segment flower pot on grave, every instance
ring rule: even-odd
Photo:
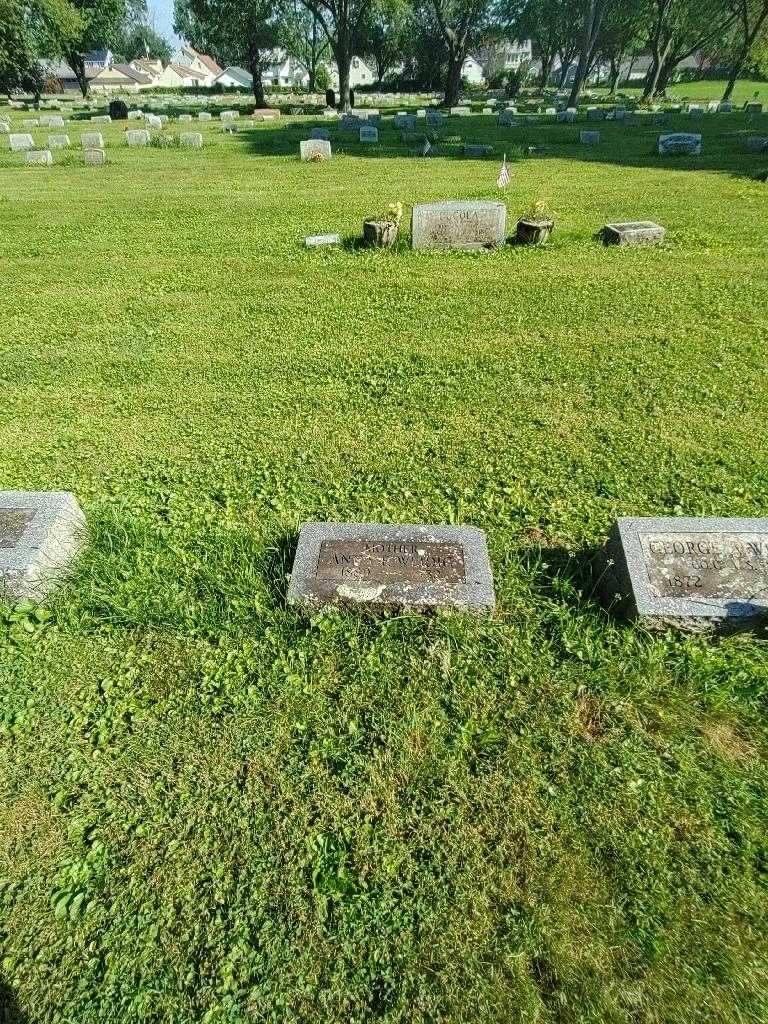
[[[390,220],[376,221],[364,221],[363,230],[364,241],[369,247],[386,248],[392,247],[396,242],[398,235],[398,224]]]
[[[544,244],[549,238],[554,228],[554,220],[547,220],[522,219],[517,222],[516,239],[516,243],[520,245],[537,245]]]

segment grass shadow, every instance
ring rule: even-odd
[[[5,980],[0,975],[0,1024],[27,1024],[28,1018],[20,1008],[14,992]]]
[[[279,535],[266,549],[261,566],[267,589],[277,606],[286,607],[289,578],[298,541],[298,533],[291,531]]]

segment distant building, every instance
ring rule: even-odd
[[[87,70],[100,70],[111,67],[114,59],[110,49],[91,51],[84,55],[84,65]]]
[[[478,60],[472,56],[468,56],[462,67],[462,78],[466,79],[471,85],[482,85],[486,80],[484,70]]]
[[[223,70],[213,58],[196,50],[190,44],[184,44],[175,51],[172,57],[172,64],[187,69],[193,73],[197,84],[207,86],[212,85]]]
[[[214,79],[214,85],[220,85],[224,87],[238,87],[251,89],[253,85],[253,77],[248,71],[240,67],[233,66],[225,69]]]

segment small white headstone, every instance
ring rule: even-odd
[[[302,161],[325,160],[331,159],[332,154],[330,142],[326,140],[314,139],[304,140],[300,142],[300,156]]]
[[[203,121],[209,121],[212,119],[212,115],[210,112],[202,111],[198,113],[198,120]]]
[[[192,121],[192,114],[180,114],[177,120],[181,123],[188,123]]]
[[[39,119],[24,119],[22,122],[22,127],[29,130],[39,127],[40,123]]]
[[[104,143],[102,134],[98,132],[86,132],[81,135],[80,141],[83,149],[104,149]]]
[[[101,124],[107,124],[111,123],[112,119],[110,115],[101,115],[99,116],[93,116],[89,119],[92,123]]]
[[[153,114],[148,114],[145,116],[145,120],[149,128],[156,129],[162,129],[162,120],[157,116]]]
[[[65,134],[48,134],[48,149],[60,149],[69,147],[70,143],[69,135]]]
[[[129,130],[125,132],[125,136],[126,142],[129,147],[139,147],[148,145],[150,141],[150,134],[148,130],[144,129],[138,129],[134,130]]]
[[[84,149],[84,156],[85,164],[99,166],[104,165],[106,161],[106,155],[104,149]]]
[[[38,151],[34,150],[25,151],[25,164],[30,165],[53,165],[53,157],[50,150],[42,150]]]
[[[10,134],[9,139],[10,151],[17,152],[33,149],[35,144],[31,134]]]
[[[185,147],[197,149],[201,149],[203,144],[203,137],[201,133],[180,133],[180,144]]]

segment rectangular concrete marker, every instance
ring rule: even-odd
[[[608,548],[609,561],[603,584],[604,597],[609,604],[619,601],[618,607],[631,617],[639,617],[653,628],[664,629],[672,626],[692,632],[732,631],[754,625],[768,616],[768,519],[662,517],[619,519],[609,539]]]
[[[74,496],[64,492],[12,492],[0,492],[0,597],[5,600],[43,599],[57,583],[62,573],[81,549],[85,540],[85,519]]]
[[[179,141],[182,147],[201,149],[203,145],[203,137],[201,133],[188,132],[180,133]]]
[[[309,236],[305,237],[304,241],[306,247],[311,248],[327,246],[335,246],[341,244],[341,236],[337,233],[327,234]]]
[[[598,144],[600,143],[600,132],[595,130],[582,130],[580,133],[580,142],[587,145]]]
[[[53,164],[53,157],[51,151],[47,150],[31,150],[25,152],[25,164],[30,165],[47,165],[49,166]]]
[[[86,165],[100,166],[106,164],[106,152],[102,149],[84,149],[84,161]]]
[[[494,201],[457,201],[415,205],[412,210],[411,231],[413,248],[478,250],[495,247],[504,244],[506,237],[506,208],[503,203]]]
[[[148,130],[142,129],[134,129],[125,131],[125,136],[126,142],[129,147],[139,147],[149,145],[150,141],[150,134]]]
[[[104,143],[102,134],[98,132],[84,132],[80,138],[82,149],[104,149]]]
[[[35,144],[32,134],[18,133],[13,133],[9,135],[9,144],[11,151],[16,152],[33,149]]]
[[[491,611],[496,603],[484,531],[471,527],[385,524],[308,523],[301,529],[288,592],[289,603],[315,607],[332,604],[424,609],[441,607],[478,612]]]
[[[359,141],[362,143],[377,143],[379,140],[378,128],[374,126],[362,126],[359,130]]]
[[[629,246],[662,244],[665,237],[665,228],[653,222],[626,222],[607,224],[603,229],[603,239],[606,245],[618,245]]]
[[[50,134],[48,137],[48,149],[55,149],[68,148],[70,144],[70,139],[68,134]]]

